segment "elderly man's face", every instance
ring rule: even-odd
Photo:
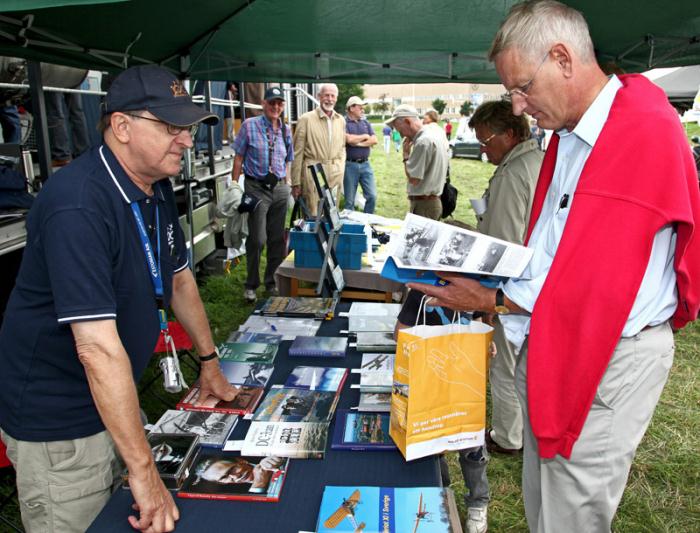
[[[338,91],[328,86],[324,86],[318,96],[319,98],[321,108],[324,112],[329,113],[333,110],[335,105],[337,101]]]
[[[131,114],[125,114],[129,121],[129,141],[128,141],[130,160],[123,162],[133,173],[151,181],[156,181],[165,177],[177,175],[180,171],[180,165],[184,152],[193,146],[193,141],[189,131],[185,129],[176,135],[169,134],[167,125],[148,112],[139,112],[144,118],[135,117]]]
[[[351,106],[347,109],[348,115],[349,117],[354,120],[358,120],[362,117],[363,113],[363,106],[359,104],[356,104]]]
[[[226,484],[252,483],[254,480],[254,466],[243,459],[239,458],[235,458],[231,461],[221,460],[213,462],[200,476],[206,480]]]
[[[560,72],[550,54],[543,62],[539,69],[536,61],[529,60],[515,48],[509,48],[500,53],[495,59],[495,67],[504,86],[509,90],[521,87],[531,81],[525,97],[518,94],[513,94],[512,101],[513,113],[517,116],[527,113],[535,119],[540,127],[550,129],[561,129],[567,122],[566,81]]]
[[[263,101],[262,105],[264,114],[268,120],[273,123],[279,118],[284,110],[285,103],[284,100],[276,99],[268,101]]]

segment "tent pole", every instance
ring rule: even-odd
[[[209,169],[212,176],[215,172],[214,145],[214,131],[212,127],[207,127],[207,135],[208,155],[209,153],[208,162]],[[206,109],[210,112],[212,111],[211,90],[211,81],[206,81],[204,86],[205,104]]]
[[[52,175],[51,158],[51,152],[46,117],[46,108],[45,104],[40,63],[36,61],[27,61],[28,75],[30,87],[30,94],[32,99],[34,115],[34,125],[38,151],[39,164],[42,181],[46,181]]]

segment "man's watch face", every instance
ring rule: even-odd
[[[495,308],[494,308],[497,314],[502,315],[509,314],[510,311],[509,308],[504,305],[496,305]]]

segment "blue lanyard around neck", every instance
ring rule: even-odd
[[[136,201],[130,203],[131,208],[135,218],[141,243],[143,248],[147,266],[155,292],[156,298],[158,317],[161,330],[167,333],[168,329],[167,319],[164,307],[164,293],[160,257],[160,247],[159,212],[157,202],[154,198],[156,209],[155,219],[156,229],[156,238],[157,256],[154,251],[147,232],[140,208]]]

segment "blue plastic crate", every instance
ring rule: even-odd
[[[356,270],[361,269],[362,254],[366,252],[367,246],[367,237],[364,232],[364,226],[360,224],[343,223],[335,251],[341,269]],[[303,231],[294,227],[289,234],[289,248],[295,252],[294,257],[295,267],[308,268],[318,268],[322,267],[323,257],[314,230],[315,222],[305,222]]]

